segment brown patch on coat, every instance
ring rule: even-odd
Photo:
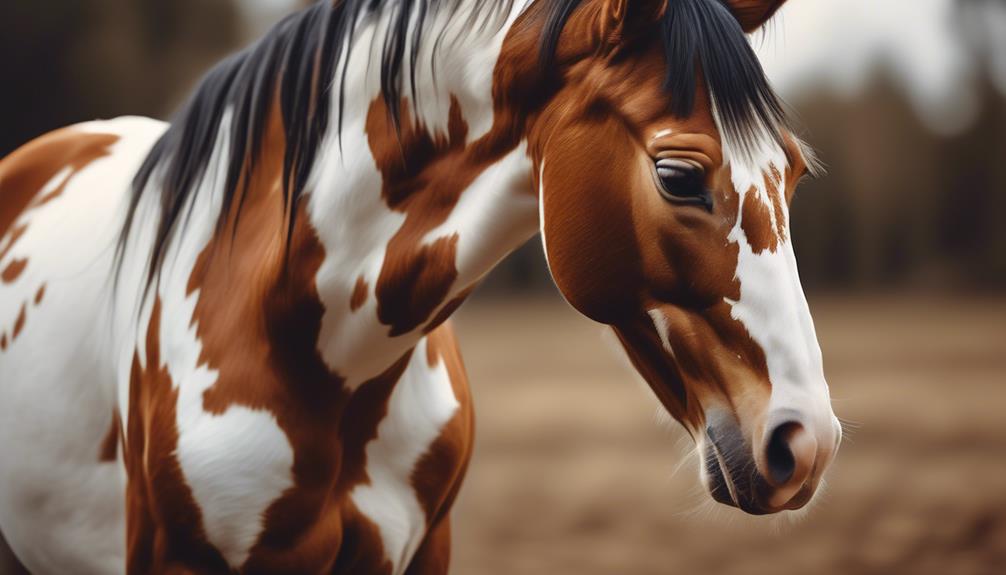
[[[234,212],[201,253],[188,281],[188,293],[199,293],[192,320],[202,347],[200,363],[218,372],[217,381],[203,394],[203,408],[218,415],[235,405],[271,412],[293,448],[294,462],[291,470],[294,484],[265,510],[263,529],[241,571],[253,573],[302,572],[391,573],[391,563],[385,555],[378,527],[354,506],[349,496],[354,487],[371,481],[366,472],[366,445],[377,437],[377,428],[386,415],[389,396],[409,363],[410,351],[383,372],[349,394],[340,375],[330,371],[319,354],[318,342],[324,310],[314,279],[326,255],[302,203],[288,246],[284,245],[286,232],[281,183],[285,142],[279,110],[275,106],[259,158],[255,159],[245,192],[240,220]]]
[[[741,227],[754,254],[759,254],[765,251],[774,252],[778,247],[780,239],[776,227],[771,225],[771,216],[770,207],[764,201],[755,187],[751,187],[744,195],[741,219]]]
[[[474,285],[463,290],[456,296],[441,308],[434,317],[423,329],[424,333],[428,334],[433,331],[450,318],[457,309],[464,303],[474,290],[476,286]]]
[[[10,284],[14,283],[27,267],[28,259],[13,259],[0,273],[0,279],[3,283]]]
[[[0,161],[0,239],[4,236],[18,217],[28,209],[52,200],[62,194],[69,182],[92,162],[110,154],[110,148],[121,139],[117,135],[86,133],[71,127],[51,132],[27,144]],[[67,167],[70,171],[62,183],[34,205],[33,200],[52,179]],[[24,229],[16,229],[16,238],[24,233]]]
[[[428,526],[432,528],[444,519],[459,490],[472,453],[474,433],[474,417],[467,375],[451,323],[445,323],[426,336],[427,348],[427,363],[431,368],[443,361],[459,408],[453,417],[443,428],[438,437],[419,460],[412,473],[411,482],[419,501],[425,512]]]
[[[99,462],[115,462],[117,459],[118,448],[120,436],[121,422],[118,411],[114,409],[109,428],[101,444],[99,452]]]
[[[12,334],[11,341],[16,340],[23,329],[26,321],[27,304],[22,304],[19,312],[14,324]]]
[[[369,294],[369,285],[361,274],[358,278],[350,299],[350,307],[351,311],[357,311],[365,304]]]
[[[773,164],[771,167],[771,174],[765,176],[767,194],[772,205],[773,209],[776,227],[776,233],[780,242],[786,242],[788,239],[788,212],[786,204],[787,200],[780,188],[783,183],[783,176]]]
[[[429,529],[425,538],[413,557],[404,575],[446,575],[449,571],[451,555],[451,525],[449,516],[445,516]]]
[[[355,573],[379,575],[391,575],[393,571],[393,566],[383,548],[383,541],[378,526],[357,509],[351,500],[347,500],[343,507],[343,511],[340,517],[342,524],[346,526],[346,532],[343,539],[338,557],[329,572],[340,574],[344,573],[349,574]]]
[[[647,323],[648,317],[640,315],[635,321],[625,323],[615,328],[615,334],[619,339],[631,363],[636,370],[650,385],[658,399],[669,413],[693,432],[697,429],[701,429],[703,414],[694,392],[689,389],[680,364],[669,357],[658,334]]]
[[[773,163],[764,177],[765,195],[760,195],[756,187],[751,187],[744,196],[742,219],[742,229],[755,255],[766,251],[775,252],[781,244],[788,240],[788,213],[786,205],[787,200],[780,188],[783,183],[783,176]]]
[[[178,395],[166,366],[161,363],[159,338],[161,315],[161,303],[159,297],[154,303],[146,333],[146,366],[141,365],[138,352],[134,354],[129,385],[129,413],[124,445],[124,462],[128,477],[126,492],[127,570],[129,574],[183,572],[230,572],[226,562],[216,549],[207,543],[200,510],[186,482],[176,455],[179,434],[176,425],[176,407]]]
[[[447,219],[463,192],[474,179],[474,175],[460,172],[468,129],[456,99],[452,98],[447,135],[432,134],[412,118],[410,105],[404,100],[400,106],[401,130],[397,133],[383,100],[379,97],[371,105],[367,119],[366,130],[374,160],[383,177],[382,195],[390,208],[406,213],[406,220],[387,246],[384,263],[375,287],[380,321],[390,327],[389,336],[397,336],[410,332],[427,320],[447,296],[457,276],[455,264],[458,235],[443,237],[426,246],[423,242],[425,235]]]
[[[9,345],[13,343],[22,332],[26,325],[28,308],[28,302],[22,303],[22,305],[12,325],[11,335],[9,339],[6,331],[0,338],[0,351],[6,351]],[[45,293],[46,285],[42,284],[36,293],[33,299],[35,307],[40,306]],[[14,282],[15,277],[10,281]]]
[[[475,141],[467,142],[468,128],[457,99],[452,96],[446,134],[432,133],[414,118],[408,100],[399,103],[400,130],[396,131],[382,97],[373,100],[367,116],[366,131],[373,158],[382,176],[382,195],[390,209],[405,213],[406,218],[401,228],[388,243],[383,266],[375,287],[379,320],[390,327],[389,335],[393,337],[410,332],[425,324],[449,295],[457,276],[455,260],[459,237],[455,234],[439,238],[428,244],[423,243],[426,235],[447,220],[462,195],[482,172],[518,146],[522,136],[522,118],[511,99],[499,89],[503,83],[514,79],[514,72],[502,54],[494,74],[494,111],[493,124],[487,133]],[[509,51],[506,45],[516,36],[508,33],[503,52]]]
[[[371,481],[366,473],[366,445],[377,437],[377,429],[385,414],[390,395],[408,364],[411,354],[407,354],[383,374],[365,383],[348,399],[337,418],[319,425],[313,431],[322,435],[324,440],[313,443],[291,438],[295,453],[294,469],[296,485],[270,506],[266,513],[265,528],[242,570],[254,573],[296,572],[371,573],[391,573],[391,563],[384,551],[379,528],[356,508],[349,495],[353,488]]]
[[[3,250],[0,250],[0,261],[6,258],[7,255],[20,238],[27,230],[27,224],[23,224],[16,226],[11,230],[8,241]],[[0,234],[0,239],[2,239],[2,234]]]
[[[748,33],[755,31],[771,18],[782,6],[786,0],[728,0],[727,3],[733,13],[740,23],[743,30]]]
[[[783,134],[784,148],[787,160],[783,193],[786,203],[789,204],[792,200],[797,187],[805,175],[809,172],[820,173],[820,166],[812,166],[808,164],[808,157],[804,154],[813,152],[791,134]],[[777,174],[778,170],[774,168],[773,176],[779,185],[783,184],[782,174]]]
[[[372,155],[382,176],[382,195],[389,208],[407,214],[403,226],[389,242],[383,266],[375,287],[379,320],[388,327],[392,337],[410,332],[422,325],[427,332],[436,328],[463,300],[464,293],[442,308],[457,277],[455,261],[458,238],[454,236],[441,237],[427,245],[422,244],[426,234],[447,220],[461,196],[482,172],[515,149],[525,137],[528,121],[551,93],[552,82],[542,77],[538,63],[541,33],[547,13],[546,2],[534,2],[527,7],[507,33],[493,72],[493,122],[488,133],[468,143],[468,126],[457,100],[452,95],[446,134],[431,132],[414,119],[409,101],[399,102],[400,131],[396,131],[382,97],[373,101],[368,112],[366,131]],[[568,47],[562,43],[559,57],[567,57]],[[430,319],[439,308],[442,312]]]
[[[658,34],[638,37],[613,49],[586,32],[598,29],[604,2],[585,2],[572,14],[558,47],[556,93],[538,110],[529,112],[528,147],[542,178],[543,231],[552,277],[568,301],[589,318],[613,325],[634,366],[646,379],[669,411],[693,430],[702,429],[702,399],[710,395],[743,409],[766,402],[770,385],[764,353],[741,323],[733,318],[727,301],[740,298],[740,285],[735,276],[740,248],[728,239],[741,211],[753,244],[769,245],[779,240],[770,209],[751,193],[741,202],[722,156],[721,141],[703,80],[697,82],[694,113],[688,119],[674,116],[663,83],[666,67]],[[652,171],[655,158],[682,158],[703,165],[713,200],[712,213],[695,206],[677,205],[662,198]],[[668,319],[670,344],[675,353],[667,352],[648,312],[659,309]],[[538,27],[531,7],[527,21],[514,25],[528,31]]]
[[[245,196],[235,204],[225,223],[200,254],[188,280],[188,294],[200,293],[191,320],[202,346],[199,363],[218,372],[217,381],[203,394],[203,409],[219,416],[235,405],[271,412],[293,448],[294,462],[291,471],[295,485],[267,508],[263,530],[243,569],[254,573],[268,570],[265,566],[285,566],[280,571],[317,572],[334,561],[343,534],[327,519],[338,510],[338,502],[332,500],[331,487],[341,468],[341,451],[337,424],[346,400],[342,377],[329,371],[316,348],[324,311],[314,279],[324,259],[324,251],[302,203],[288,245],[282,186],[285,137],[280,110],[275,103],[258,158],[250,158],[252,171],[240,184]]]
[[[111,134],[95,134],[83,132],[71,127],[51,132],[23,146],[0,161],[0,245],[4,246],[0,253],[0,262],[7,257],[28,229],[28,223],[14,224],[24,213],[38,208],[61,195],[72,180],[93,161],[109,155],[111,146],[118,142],[119,137]],[[30,259],[22,257],[11,260],[0,273],[0,284],[12,284],[20,278],[28,265]],[[14,323],[11,337],[0,342],[0,350],[6,350],[24,329],[27,303],[24,303]],[[42,197],[38,196],[46,185],[67,168],[68,173],[58,186]],[[0,318],[5,323],[10,318]]]

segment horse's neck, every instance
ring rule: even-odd
[[[226,349],[228,333],[247,332],[235,318],[274,330],[265,336],[304,340],[303,330],[319,332],[314,344],[328,368],[353,388],[384,371],[417,344],[423,335],[444,320],[476,283],[510,252],[534,234],[538,224],[537,198],[532,188],[531,166],[520,131],[500,117],[492,100],[494,72],[503,40],[518,8],[503,26],[483,34],[471,33],[452,44],[450,28],[431,63],[432,46],[440,36],[437,22],[426,32],[417,63],[417,106],[403,101],[400,134],[392,127],[380,93],[380,26],[360,28],[348,58],[344,86],[335,78],[331,103],[334,117],[343,93],[341,132],[332,121],[299,207],[289,269],[280,275],[284,226],[278,197],[283,139],[281,124],[270,124],[236,231],[218,228],[229,135],[229,115],[225,115],[213,159],[187,214],[185,227],[169,248],[157,292],[178,338],[190,338],[192,325],[199,325],[200,339],[217,330]],[[123,268],[123,285],[141,285],[153,229],[144,229],[132,237]],[[142,202],[139,217],[150,221],[160,208],[153,193]],[[122,299],[119,317],[127,323],[138,307]],[[259,314],[305,313],[313,309],[313,317],[250,317]],[[124,334],[142,332],[123,324]],[[460,16],[451,26],[464,26],[465,18]],[[313,300],[286,308],[292,300]]]
[[[537,199],[531,190],[530,163],[520,141],[505,142],[496,135],[492,97],[493,71],[509,21],[497,33],[470,34],[453,44],[450,39],[465,18],[457,18],[446,32],[443,47],[431,57],[441,24],[436,22],[427,33],[417,61],[417,106],[403,102],[400,134],[395,132],[379,93],[379,38],[373,38],[374,26],[360,31],[348,61],[342,133],[331,129],[309,193],[306,212],[324,249],[324,260],[316,275],[318,293],[325,310],[318,345],[326,364],[354,386],[379,373],[414,345],[423,334],[445,318],[478,281],[507,254],[533,234],[537,226]],[[430,64],[436,68],[436,82],[431,81]]]

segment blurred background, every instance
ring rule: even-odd
[[[456,317],[475,396],[479,427],[475,459],[455,513],[454,573],[871,573],[1006,574],[1006,172],[1006,1],[993,0],[791,0],[767,31],[753,38],[767,71],[804,126],[804,137],[818,149],[829,175],[802,185],[793,206],[793,237],[824,352],[835,405],[850,430],[825,494],[806,517],[755,520],[713,505],[698,484],[687,438],[656,416],[658,405],[598,327],[579,317],[554,293],[536,240],[505,261]],[[1,0],[0,22],[0,157],[46,130],[88,119],[139,113],[167,119],[209,65],[262,33],[272,22],[305,2],[273,0]]]

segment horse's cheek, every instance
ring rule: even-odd
[[[603,323],[615,323],[631,315],[637,307],[642,276],[640,254],[635,235],[631,194],[637,174],[637,163],[631,142],[610,122],[570,129],[563,140],[567,145],[547,149],[542,174],[542,202],[544,243],[550,269],[557,286],[569,302],[584,315]],[[605,141],[608,153],[598,154],[598,147],[589,142]]]

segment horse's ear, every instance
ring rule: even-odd
[[[772,17],[785,2],[787,0],[727,0],[728,5],[746,33],[754,32]]]
[[[603,0],[603,8],[601,16],[601,29],[602,37],[613,43],[618,43],[624,38],[646,27],[656,23],[666,8],[668,0]]]

